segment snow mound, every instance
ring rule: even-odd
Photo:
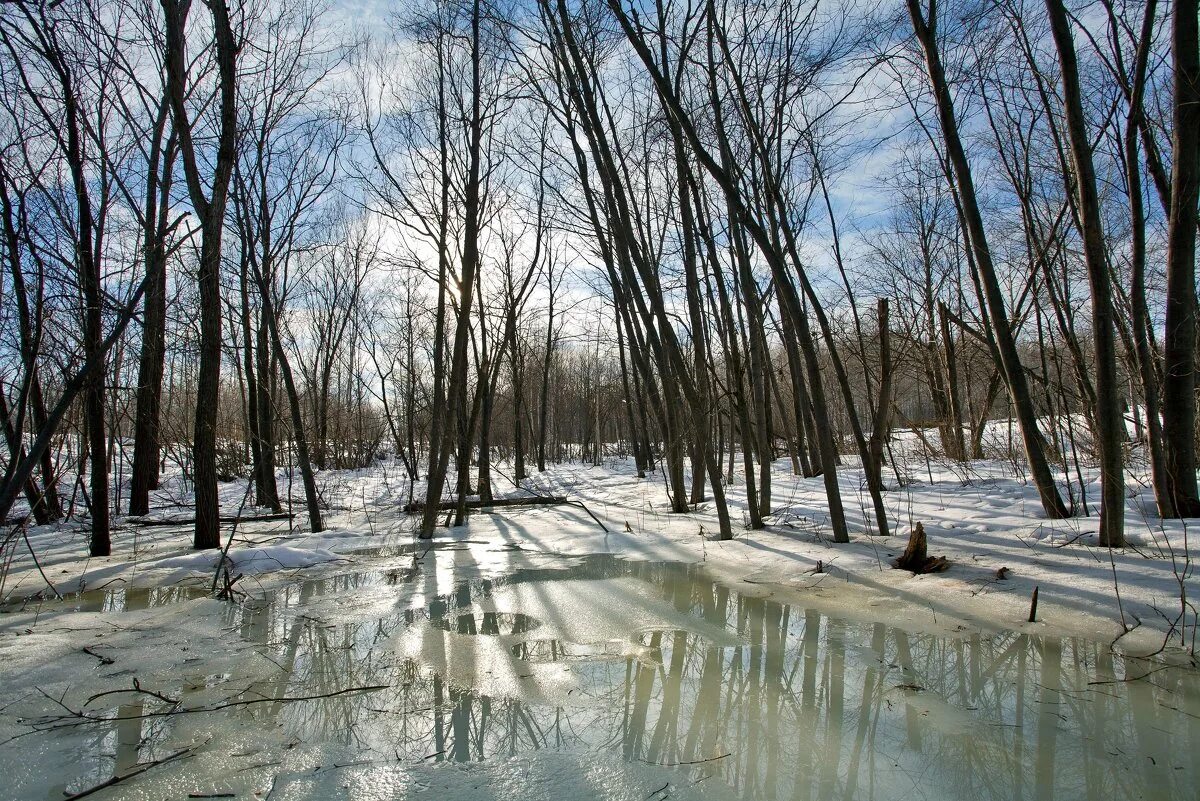
[[[245,573],[263,573],[275,570],[302,568],[337,560],[341,557],[324,548],[307,549],[281,545],[268,546],[231,551],[229,556],[238,570]]]

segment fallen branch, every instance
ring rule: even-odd
[[[719,760],[724,759],[732,755],[732,752],[709,758],[697,760],[673,762],[659,762],[644,760],[637,760],[646,764],[656,766],[673,767],[702,764]]]
[[[86,646],[82,648],[82,652],[100,660],[102,665],[110,665],[114,663],[114,659],[96,652],[91,648]]]
[[[120,688],[99,692],[89,697],[84,703],[85,707],[100,698],[116,694],[131,693],[138,693],[150,696],[166,703],[172,706],[178,706],[181,701],[169,697],[162,693],[152,690],[143,689],[138,679],[134,676],[132,688]]]
[[[29,521],[27,516],[25,520],[20,527],[23,538],[34,564],[42,578],[58,600],[62,600],[62,596],[46,574],[29,539],[27,522]]]
[[[610,532],[603,522],[581,501],[566,500],[567,505],[576,506],[586,512],[601,528],[606,534]]]
[[[219,578],[224,577],[224,587],[222,591],[217,597],[223,600],[233,600],[234,594],[233,584],[241,577],[240,573],[237,577],[231,579],[230,574],[231,560],[227,557],[236,535],[239,521],[255,484],[254,478],[247,482],[246,490],[236,516],[225,545],[221,552],[210,590],[211,593],[216,593]]]
[[[122,774],[116,775],[105,781],[86,790],[71,795],[65,796],[64,801],[74,801],[94,794],[102,790],[144,773],[154,767],[191,755],[195,748],[186,748],[163,758],[149,762],[141,763],[133,769]]]
[[[292,519],[295,515],[285,512],[260,515],[244,516],[219,516],[219,523],[237,523],[288,520]],[[160,527],[186,525],[195,524],[195,517],[191,518],[169,519],[133,519],[125,521],[127,525],[143,527]]]
[[[256,699],[246,699],[193,707],[174,708],[165,710],[145,712],[133,715],[90,715],[82,711],[72,710],[60,701],[42,692],[42,694],[68,711],[70,715],[42,721],[53,725],[34,726],[35,730],[45,731],[91,723],[108,723],[120,721],[171,717],[177,715],[212,712],[264,703],[283,703],[300,702],[332,698],[355,693],[377,692],[388,688],[392,685],[371,685],[367,686],[352,687],[332,692],[301,696],[267,697]],[[106,695],[117,692],[139,692],[152,695],[170,703],[173,700],[136,686],[133,690],[122,690],[108,691],[99,695]]]

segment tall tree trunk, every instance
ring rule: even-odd
[[[1200,499],[1197,492],[1196,461],[1196,367],[1197,307],[1195,267],[1197,223],[1197,202],[1200,195],[1200,52],[1198,48],[1198,0],[1177,0],[1172,10],[1173,110],[1171,201],[1168,223],[1167,282],[1164,348],[1164,378],[1162,398],[1164,456],[1168,489],[1176,517],[1200,517]]]
[[[200,341],[193,443],[193,473],[196,509],[194,546],[199,549],[220,547],[219,510],[216,470],[216,429],[220,387],[222,307],[220,277],[222,239],[230,181],[236,156],[237,114],[236,62],[239,46],[233,30],[228,6],[221,1],[206,4],[212,19],[219,91],[217,145],[209,192],[206,197],[200,159],[195,147],[187,105],[188,62],[186,45],[187,17],[191,0],[160,0],[165,16],[165,60],[168,94],[191,201],[200,221],[201,243],[198,276],[200,303]]]
[[[458,309],[446,406],[456,416],[461,441],[465,439],[468,354],[471,311],[479,262],[479,238],[481,223],[481,175],[483,120],[481,99],[480,0],[473,0],[471,15],[471,67],[469,136],[467,158],[467,171],[464,189],[464,223],[459,282],[461,291]],[[450,454],[455,442],[453,438],[443,434],[437,468],[428,476],[426,507],[422,518],[419,535],[423,540],[432,538]],[[459,515],[462,513],[463,500],[460,486]]]
[[[172,170],[175,157],[174,133],[170,135],[164,150],[162,138],[169,119],[168,104],[164,98],[152,137],[144,215],[143,256],[150,281],[146,291],[139,365],[134,430],[134,453],[131,478],[129,514],[144,515],[149,512],[149,492],[158,487],[160,462],[160,413],[165,351],[166,311],[166,238]]]
[[[523,358],[516,335],[516,327],[513,326],[510,344],[513,405],[513,441],[514,469],[513,480],[519,485],[527,476],[525,457],[526,444],[525,437],[525,418]]]
[[[276,421],[275,398],[278,386],[277,369],[279,362],[272,344],[268,321],[264,320],[260,311],[256,333],[255,364],[257,376],[257,401],[256,405],[259,467],[256,478],[256,490],[259,504],[278,512],[282,509],[276,477]],[[266,278],[269,287],[272,282],[271,278]]]
[[[975,269],[982,286],[988,314],[1006,384],[1015,410],[1031,475],[1047,518],[1060,519],[1070,516],[1053,478],[1037,426],[1037,418],[1027,380],[1010,325],[1002,291],[991,258],[969,163],[959,135],[958,125],[935,34],[936,19],[925,20],[918,0],[906,0],[913,27],[924,51],[927,69],[935,96],[941,128],[961,204]]]
[[[259,406],[258,383],[255,373],[256,342],[253,333],[254,327],[250,302],[249,274],[251,267],[245,253],[249,243],[243,239],[243,255],[239,270],[239,291],[241,310],[240,320],[243,345],[242,350],[242,372],[244,376],[245,394],[247,408],[246,421],[248,431],[252,470],[252,484],[257,496],[253,505],[262,506],[260,485],[262,470],[259,425]]]
[[[1130,303],[1131,311],[1130,329],[1143,397],[1143,409],[1146,422],[1146,440],[1151,472],[1151,481],[1160,517],[1173,517],[1175,508],[1166,469],[1161,412],[1159,379],[1156,367],[1156,358],[1149,340],[1150,318],[1146,294],[1146,222],[1141,175],[1139,133],[1148,64],[1153,39],[1157,4],[1155,0],[1147,0],[1143,13],[1143,22],[1130,85],[1129,106],[1123,138],[1124,167],[1130,207],[1131,271]]]
[[[1099,198],[1086,121],[1081,99],[1074,43],[1066,11],[1061,0],[1045,0],[1061,66],[1065,112],[1075,174],[1075,191],[1082,223],[1084,254],[1092,296],[1096,418],[1101,478],[1100,544],[1109,547],[1124,547],[1124,503],[1123,443],[1126,438],[1124,422],[1120,406],[1121,388],[1117,372],[1114,312]]]
[[[88,361],[100,360],[100,367],[88,377],[84,390],[84,415],[90,461],[91,531],[89,552],[93,556],[108,556],[111,552],[109,516],[109,470],[107,448],[105,385],[107,374],[104,364],[103,302],[102,274],[99,254],[102,226],[97,226],[93,214],[87,172],[89,168],[84,159],[81,124],[72,74],[57,50],[51,49],[49,58],[57,73],[62,93],[66,133],[66,157],[71,174],[76,206],[76,264],[83,303],[84,354]]]
[[[872,480],[881,486],[885,446],[890,437],[893,399],[894,393],[894,374],[891,350],[891,339],[889,325],[889,306],[887,298],[878,298],[877,305],[878,342],[880,363],[880,380],[877,399],[868,446],[869,459],[866,467],[872,474]]]
[[[554,345],[554,312],[555,294],[553,284],[553,277],[551,277],[551,290],[549,294],[547,328],[542,364],[539,405],[537,453],[537,466],[539,472],[546,472],[546,448],[549,396],[550,373],[552,364]]]
[[[696,230],[691,195],[688,182],[689,170],[688,160],[682,133],[673,119],[668,117],[673,137],[679,211],[680,215],[679,228],[683,251],[683,265],[688,312],[691,331],[692,367],[699,406],[691,410],[692,426],[692,481],[690,497],[691,504],[697,504],[705,500],[705,468],[703,452],[709,447],[712,436],[711,402],[707,360],[707,334],[699,287],[700,282],[696,243]]]
[[[324,530],[324,526],[307,437],[305,433],[301,400],[279,330],[272,288],[260,271],[255,276],[259,288],[261,305],[260,315],[266,322],[271,337],[276,362],[279,368],[289,403],[292,427],[292,436],[296,446],[298,466],[301,472],[311,531],[316,534]]]

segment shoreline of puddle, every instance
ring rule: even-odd
[[[573,553],[540,550],[515,543],[467,539],[411,540],[337,550],[337,560],[306,567],[244,576],[234,604],[263,604],[281,592],[310,583],[384,577],[393,583],[414,569],[418,573],[427,554],[469,551],[476,545],[486,552],[521,554],[534,559],[568,561],[601,558],[635,562],[693,565],[705,571],[711,580],[736,586],[739,593],[781,600],[856,622],[901,626],[912,633],[951,637],[1013,633],[1064,639],[1081,638],[1108,646],[1121,657],[1200,669],[1194,657],[1157,634],[1134,627],[1114,638],[1110,632],[1114,622],[1074,610],[1058,609],[1052,617],[1044,612],[1037,622],[992,619],[973,610],[943,606],[940,612],[934,600],[902,598],[892,587],[879,587],[852,574],[802,572],[794,576],[761,575],[765,570],[743,576],[735,566],[699,559],[689,561],[661,560],[644,555],[607,552]],[[41,592],[0,602],[0,629],[5,628],[7,616],[34,611],[39,621],[49,614],[132,611],[221,596],[211,591],[212,577],[188,577],[172,584],[126,584],[118,578],[100,587],[64,594],[58,600]],[[1043,593],[1042,610],[1053,604],[1053,597]],[[524,567],[494,570],[492,578]],[[246,590],[251,579],[257,587]],[[483,570],[477,563],[469,570]]]

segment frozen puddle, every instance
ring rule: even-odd
[[[556,559],[500,577],[450,581],[439,567],[380,569],[291,585],[243,607],[195,597],[195,591],[132,591],[43,606],[41,625],[67,626],[73,615],[89,614],[118,631],[157,614],[169,621],[204,620],[214,639],[166,661],[170,631],[158,645],[97,648],[91,661],[6,690],[0,710],[0,797],[60,800],[123,776],[91,798],[397,799],[423,795],[440,799],[812,799],[1054,799],[1195,798],[1200,737],[1200,681],[1193,670],[1111,655],[1106,644],[1009,634],[942,637],[838,619],[714,582],[699,567],[594,557]]]

